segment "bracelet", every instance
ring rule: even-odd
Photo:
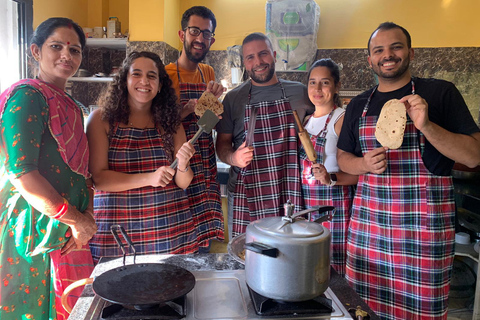
[[[64,197],[63,199],[63,203],[60,207],[56,214],[53,216],[50,217],[57,220],[63,217],[66,213],[68,209],[68,202]]]
[[[184,169],[186,170],[182,170],[178,167],[177,166],[177,170],[183,173],[188,172],[189,168],[189,166],[188,166]]]

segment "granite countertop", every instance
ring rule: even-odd
[[[217,254],[200,254],[178,255],[139,255],[136,259],[136,263],[166,263],[175,265],[186,269],[190,271],[217,270],[235,270],[244,269],[244,265],[234,260],[229,254],[223,253]],[[370,314],[370,319],[379,319],[365,303],[335,270],[331,269],[330,287],[335,294],[348,310],[359,306]],[[94,293],[91,285],[86,285],[68,320],[77,320],[84,319],[85,315],[89,309],[94,297]],[[123,258],[110,258],[108,259],[102,258],[92,274],[93,278],[106,271],[123,265]],[[127,264],[133,263],[133,257],[127,257]]]

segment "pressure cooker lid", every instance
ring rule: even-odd
[[[303,238],[316,237],[322,235],[324,232],[324,227],[320,224],[301,219],[293,222],[289,222],[282,219],[282,217],[270,217],[254,221],[250,225],[251,227],[256,229],[261,232],[277,236],[293,238]]]

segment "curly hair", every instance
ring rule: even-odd
[[[111,131],[117,123],[128,124],[130,112],[130,108],[128,105],[128,98],[127,77],[131,66],[136,59],[143,57],[153,60],[158,69],[159,81],[161,86],[160,90],[152,101],[151,111],[155,125],[163,127],[163,138],[169,157],[173,152],[173,136],[181,123],[180,113],[181,108],[177,101],[175,90],[173,89],[171,80],[166,72],[164,64],[158,55],[152,52],[143,51],[141,52],[134,51],[129,54],[122,63],[122,66],[113,81],[103,93],[98,100],[98,104],[102,112],[102,120],[108,121]]]

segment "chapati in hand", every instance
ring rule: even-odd
[[[402,145],[407,118],[405,105],[397,99],[393,99],[386,102],[383,107],[377,122],[376,127],[375,136],[382,146],[387,147],[390,149],[398,149]]]

